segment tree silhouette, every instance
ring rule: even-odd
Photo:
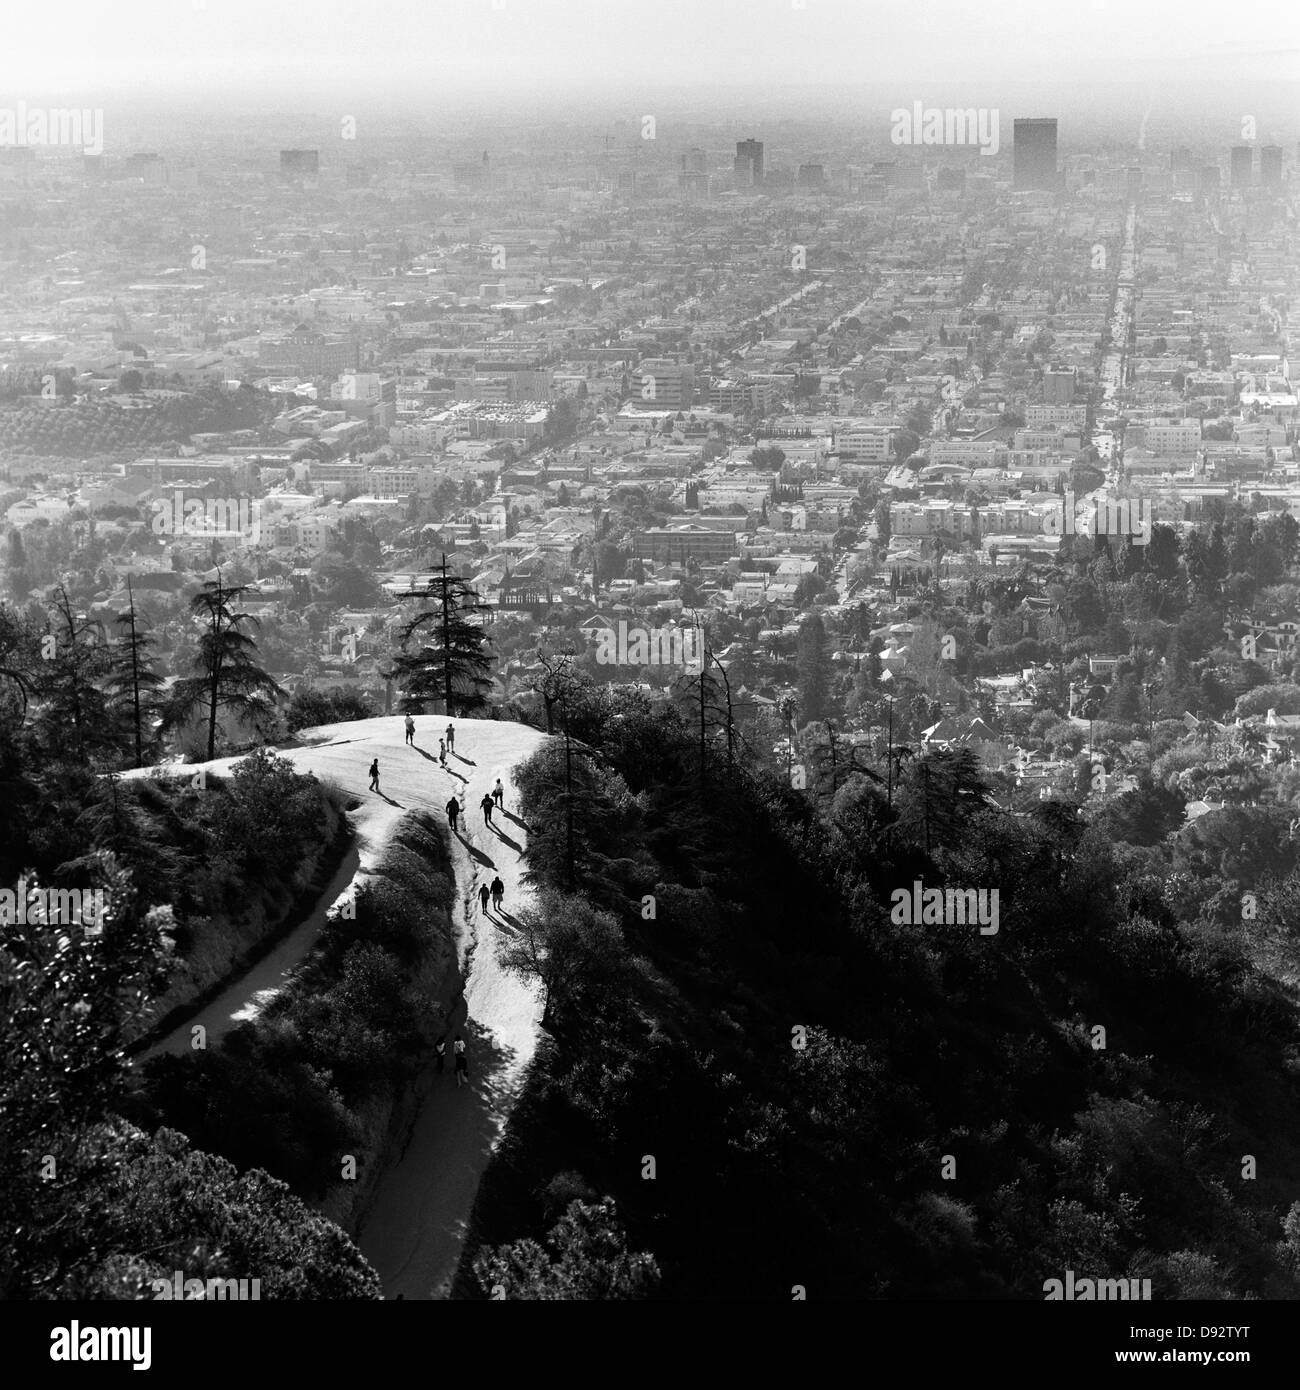
[[[404,624],[393,663],[395,674],[406,683],[401,708],[420,711],[429,700],[442,699],[447,715],[468,715],[488,706],[492,681],[490,675],[491,662],[484,649],[488,639],[483,627],[470,616],[488,612],[462,577],[448,573],[445,553],[437,573],[430,574],[423,583],[397,595],[401,598],[426,600],[432,605]]]
[[[205,623],[194,664],[195,674],[176,682],[164,720],[164,730],[175,729],[195,713],[202,712],[207,722],[207,760],[215,759],[220,708],[254,716],[265,711],[265,696],[284,693],[271,676],[255,664],[256,641],[243,629],[260,626],[255,616],[234,612],[232,605],[250,591],[248,586],[224,587],[219,569],[215,580],[205,581],[203,590],[190,601],[191,612]]]
[[[84,614],[75,612],[67,589],[62,585],[55,591],[56,629],[44,639],[52,645],[52,653],[47,660],[38,686],[44,702],[37,716],[38,729],[52,753],[86,763],[90,755],[111,745],[111,731],[105,699],[97,683],[104,669],[104,653],[99,644],[99,625]]]
[[[104,684],[111,710],[129,714],[134,737],[135,766],[144,764],[144,719],[157,709],[158,693],[164,684],[163,677],[154,670],[151,664],[150,650],[154,645],[154,639],[138,628],[131,581],[128,576],[128,610],[116,619],[121,632],[112,654],[110,670]]]

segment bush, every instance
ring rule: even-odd
[[[249,877],[291,877],[301,864],[307,847],[313,843],[325,814],[323,792],[313,776],[296,773],[291,763],[264,748],[237,763],[226,786],[227,795],[216,803],[212,822],[218,851],[231,856]]]
[[[257,1168],[240,1174],[227,1160],[191,1148],[184,1136],[166,1128],[150,1136],[119,1120],[88,1130],[69,1165],[87,1221],[71,1230],[66,1222],[51,1221],[41,1227],[50,1266],[59,1270],[59,1283],[48,1292],[59,1299],[153,1299],[150,1279],[171,1279],[177,1269],[187,1278],[259,1279],[263,1299],[381,1299],[384,1295],[377,1275],[339,1226],[313,1213],[279,1181]]]
[[[613,1200],[608,1197],[597,1204],[574,1200],[548,1236],[549,1252],[534,1240],[524,1239],[496,1250],[482,1249],[474,1259],[474,1272],[482,1290],[511,1299],[538,1300],[591,1300],[640,1299],[649,1296],[658,1285],[659,1271],[654,1257],[647,1253],[629,1253]]]
[[[427,1059],[431,1043],[432,1003],[412,981],[441,940],[450,948],[449,906],[453,895],[445,871],[447,848],[430,817],[412,817],[398,830],[397,843],[355,895],[355,915],[328,919],[311,957],[254,1022],[237,1027],[213,1051],[156,1059],[145,1066],[146,1092],[134,1104],[138,1119],[180,1127],[198,1143],[242,1166],[260,1166],[308,1196],[322,1197],[338,1179],[337,1154],[359,1149],[364,1136],[360,1114],[363,1105],[390,1094]],[[253,786],[260,790],[280,774],[251,760]]]

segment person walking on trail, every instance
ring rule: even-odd
[[[465,1043],[462,1037],[458,1036],[454,1042],[455,1056],[455,1073],[458,1087],[468,1082],[468,1074],[467,1059],[465,1049]]]
[[[492,794],[493,799],[497,806],[503,809],[503,804],[504,790],[501,778],[499,776],[494,786]]]
[[[455,732],[453,724],[450,721],[446,728],[445,734],[448,753],[454,753],[454,746]]]
[[[435,1046],[436,1052],[436,1074],[440,1075],[444,1073],[444,1068],[446,1049],[446,1039],[444,1034],[437,1039]]]
[[[445,769],[447,756],[445,739],[439,738],[439,762]]]
[[[408,746],[413,746],[413,741],[415,730],[415,724],[413,718],[408,714],[405,721],[405,741]]]
[[[378,759],[376,757],[369,768],[370,786],[370,790],[380,793],[379,780],[380,776]]]
[[[494,879],[490,887],[491,896],[495,907],[500,910],[503,899],[505,885],[498,875]]]
[[[457,823],[460,811],[459,803],[454,795],[446,805],[446,811],[452,832],[456,834],[457,828]]]
[[[480,803],[486,825],[492,825],[492,814],[494,802],[490,794],[485,794]]]
[[[490,890],[487,884],[480,885],[479,894],[482,914],[487,914]]]

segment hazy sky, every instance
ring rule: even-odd
[[[1240,8],[1206,0],[719,0],[130,0],[125,5],[98,0],[8,1],[0,21],[0,106],[57,93],[86,102],[126,92],[142,97],[167,91],[275,98],[476,94],[508,100],[524,90],[603,92],[698,87],[702,93],[749,88],[901,82],[924,101],[927,82],[1271,81],[1300,79],[1296,0],[1257,0]]]

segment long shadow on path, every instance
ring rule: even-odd
[[[522,848],[519,843],[509,837],[495,824],[491,824],[489,828],[491,829],[498,839],[511,848],[517,853],[522,853]]]
[[[510,1058],[489,1033],[465,1017],[463,1000],[448,1019],[448,1058],[444,1075],[427,1074],[420,1108],[399,1162],[381,1179],[373,1204],[357,1237],[358,1246],[377,1269],[389,1299],[400,1293],[408,1299],[447,1298],[460,1255],[478,1183],[500,1128],[499,1114],[505,1100],[499,1074]],[[451,1042],[458,1030],[466,1039],[470,1082],[460,1088],[455,1084]]]
[[[495,863],[490,857],[471,843],[459,829],[454,833],[465,850],[475,861],[495,870]]]

